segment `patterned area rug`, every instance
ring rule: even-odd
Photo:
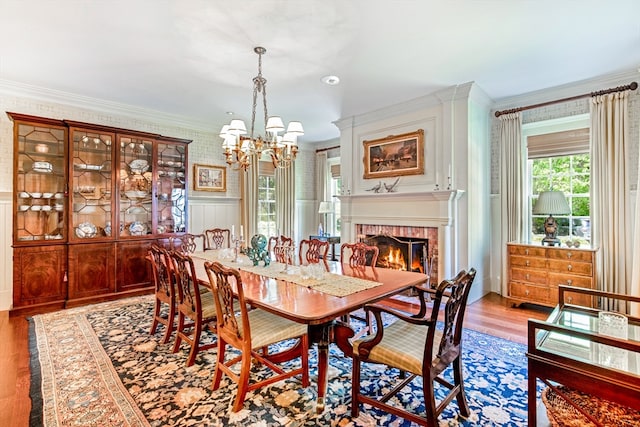
[[[186,368],[187,346],[175,354],[171,353],[172,342],[161,345],[162,326],[153,337],[149,334],[153,305],[150,295],[35,316],[31,319],[32,399],[33,404],[31,426],[95,426],[229,426],[309,426],[324,425],[337,426],[412,425],[405,420],[373,409],[365,405],[357,419],[350,418],[351,360],[332,346],[330,356],[330,375],[327,396],[327,409],[320,415],[315,414],[316,382],[316,350],[310,353],[311,386],[304,389],[296,378],[281,382],[248,394],[244,409],[236,413],[229,412],[237,387],[225,378],[219,391],[211,392],[211,382],[215,360],[215,349],[199,353],[194,366]],[[455,403],[449,405],[440,418],[440,426],[525,426],[527,415],[527,387],[525,346],[470,330],[465,330],[464,341],[465,388],[472,414],[468,420],[457,419],[458,408]],[[389,384],[398,372],[386,372],[382,366],[366,365],[363,371],[363,386],[372,389],[382,383]],[[398,396],[402,404],[422,409],[420,381],[416,380],[410,390]],[[269,370],[254,368],[255,378],[269,375]],[[214,340],[212,333],[205,339]]]

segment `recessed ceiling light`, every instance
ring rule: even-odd
[[[228,115],[232,115],[235,113],[231,111],[227,111],[226,114]]]
[[[328,85],[335,85],[339,84],[340,80],[341,79],[337,76],[333,75],[328,75],[321,78],[322,82]]]

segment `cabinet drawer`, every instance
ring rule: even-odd
[[[575,293],[569,293],[565,292],[564,298],[566,303],[588,307],[594,307],[593,302],[591,297],[587,295]],[[554,306],[558,305],[559,301],[559,295],[557,287],[551,287],[549,295],[549,302]]]
[[[545,257],[545,248],[541,247],[526,246],[514,245],[509,245],[509,253],[515,255],[519,255],[539,257]]]
[[[545,258],[530,257],[526,256],[512,255],[510,257],[510,262],[511,266],[527,267],[534,268],[541,268],[543,269],[547,267]]]
[[[549,301],[550,297],[550,288],[514,282],[509,282],[509,296],[511,297],[525,299],[538,302],[545,303]],[[556,301],[557,299],[557,290],[556,292]]]
[[[515,267],[511,269],[511,275],[510,279],[514,281],[526,282],[535,284],[546,285],[547,281],[547,272],[544,270],[538,270],[523,268],[519,268]]]
[[[560,285],[564,285],[580,287],[585,288],[592,288],[592,277],[588,276],[580,276],[549,272],[549,285],[556,287]]]
[[[593,253],[589,251],[574,250],[564,249],[548,249],[548,257],[551,259],[555,259],[571,261],[578,261],[591,263]]]
[[[549,259],[549,268],[550,272],[567,273],[574,275],[579,275],[592,276],[593,267],[591,263],[584,262],[566,261],[559,260],[553,259]]]

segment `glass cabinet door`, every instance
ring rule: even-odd
[[[65,192],[66,188],[65,161],[66,131],[65,127],[46,126],[27,123],[18,123],[16,131],[16,144],[15,202],[14,207],[16,211],[14,227],[14,237],[17,243],[47,240],[56,241],[66,239],[65,224]]]
[[[152,211],[152,176],[153,140],[137,137],[119,136],[119,222],[119,235],[123,237],[132,236],[142,236],[152,233],[153,218]]]
[[[72,175],[71,210],[71,239],[97,239],[111,237],[112,213],[112,204],[111,197],[113,189],[112,170],[112,144],[115,139],[114,134],[71,128],[71,154],[70,171]]]
[[[157,176],[156,195],[157,201],[156,228],[155,232],[160,234],[165,233],[186,232],[186,197],[187,193],[186,184],[186,146],[178,144],[157,143]]]

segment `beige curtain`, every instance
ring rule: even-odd
[[[295,160],[289,167],[283,168],[276,168],[275,172],[276,212],[277,229],[280,230],[281,234],[289,237],[294,238],[295,234]]]
[[[254,154],[251,159],[251,166],[245,171],[241,171],[241,188],[242,192],[241,197],[241,220],[245,230],[245,239],[250,246],[250,240],[252,236],[256,234],[258,230],[257,225],[258,199],[258,180],[259,172],[258,157]]]
[[[632,274],[630,293],[634,296],[640,296],[640,174],[639,172],[636,190],[636,197],[634,221],[633,251]],[[640,317],[640,304],[635,303],[631,303],[630,314],[636,317]],[[639,165],[640,163],[640,157],[639,159]]]
[[[628,132],[628,91],[592,97],[591,110],[592,206],[592,244],[599,249],[596,254],[596,278],[599,288],[606,291],[625,294],[630,292],[631,273],[633,260],[631,256],[632,234],[628,228],[631,219],[628,200],[629,188],[625,161],[627,148]],[[603,301],[603,309],[620,311],[625,313],[629,310],[623,305],[618,305],[610,301]]]
[[[501,222],[502,226],[501,233],[502,269],[502,289],[503,295],[507,294],[508,275],[507,270],[507,243],[513,241],[519,242],[526,241],[524,234],[527,228],[524,222],[526,216],[527,208],[524,188],[525,170],[525,148],[522,142],[522,120],[520,112],[500,116],[500,131],[501,169],[500,173],[501,179]]]
[[[315,211],[317,215],[315,226],[324,221],[323,215],[317,213],[318,211],[320,202],[325,201],[330,201],[333,199],[328,198],[326,185],[327,179],[327,163],[328,155],[327,151],[324,151],[316,153],[316,197],[318,202],[315,207]],[[326,231],[330,228],[326,224],[323,224]]]

